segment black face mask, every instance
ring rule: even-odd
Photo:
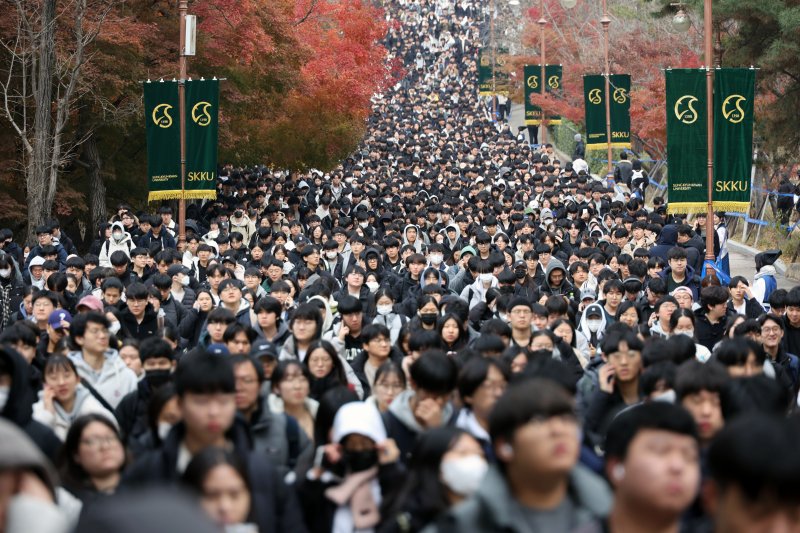
[[[524,279],[526,277],[527,273],[527,271],[523,270],[517,270],[516,272],[515,270],[515,275],[518,280]]]
[[[170,382],[172,375],[171,369],[158,369],[156,370],[147,370],[145,373],[145,378],[150,388],[154,390],[159,388]]]
[[[234,212],[234,216],[237,218],[241,218],[243,216],[243,212],[240,210],[238,210]]]
[[[376,448],[371,450],[361,451],[345,451],[343,457],[344,462],[351,472],[358,472],[370,469],[378,464],[378,456]]]
[[[423,324],[430,325],[435,324],[438,317],[438,313],[422,313],[419,315],[420,319]]]

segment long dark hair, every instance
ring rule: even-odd
[[[303,362],[304,367],[310,370],[309,363],[310,355],[318,349],[321,349],[329,355],[333,363],[333,367],[327,376],[318,378],[311,374],[310,383],[310,392],[309,396],[318,401],[324,393],[334,387],[339,386],[347,386],[348,382],[343,364],[336,351],[330,342],[323,340],[317,340],[312,343],[307,350]]]
[[[448,509],[447,489],[440,480],[440,467],[443,457],[463,435],[470,435],[459,427],[443,426],[422,433],[412,451],[408,474],[402,486],[384,502],[381,515],[384,520],[392,521],[409,508],[416,510],[412,517],[420,520],[420,524],[411,524],[411,530],[418,530]]]
[[[247,471],[247,467],[244,461],[237,453],[218,447],[207,447],[192,458],[183,474],[181,480],[185,486],[199,495],[203,495],[203,486],[207,477],[212,470],[219,466],[229,466],[234,469],[244,482],[251,497],[251,507],[248,513],[248,520],[253,519],[253,495],[252,486]]]
[[[89,475],[76,459],[84,430],[93,422],[101,423],[110,429],[124,449],[124,444],[117,428],[106,416],[94,413],[81,416],[74,421],[70,427],[63,446],[60,451],[57,463],[59,467],[60,474],[64,485],[94,490]],[[123,471],[128,462],[126,453],[126,459],[120,467],[120,472]]]

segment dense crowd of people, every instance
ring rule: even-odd
[[[487,7],[472,0],[399,0],[384,5],[392,22],[384,46],[408,68],[402,81],[375,98],[367,134],[356,153],[330,172],[223,167],[216,200],[190,206],[184,244],[169,206],[151,215],[122,204],[86,254],[80,255],[56,221],[36,229],[38,243],[20,247],[9,230],[0,230],[0,529],[10,533],[80,531],[375,532],[446,531],[567,532],[798,531],[800,426],[795,418],[800,372],[800,288],[778,289],[774,266],[779,250],[756,255],[754,276],[724,276],[727,234],[723,212],[715,216],[714,251],[724,274],[700,279],[705,253],[705,218],[670,214],[662,197],[646,198],[639,161],[619,163],[616,187],[592,177],[583,158],[562,165],[551,145],[536,145],[514,133],[478,95],[476,60]]]

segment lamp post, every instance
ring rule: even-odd
[[[540,81],[541,79],[540,87],[542,96],[544,97],[546,93],[546,53],[545,28],[547,22],[544,16],[544,0],[540,0],[540,17],[537,23],[539,25],[540,33],[541,72]],[[546,144],[547,138],[547,127],[545,110],[542,107],[541,114],[541,143],[542,145]]]
[[[186,204],[184,196],[185,189],[186,167],[186,135],[185,116],[186,112],[185,107],[185,81],[187,77],[187,61],[186,48],[187,44],[186,35],[186,22],[188,7],[188,0],[179,0],[178,7],[179,11],[180,23],[179,62],[179,78],[178,82],[179,102],[180,159],[181,187],[181,197],[179,200],[179,236],[178,245],[184,245],[186,238],[185,227]]]
[[[608,175],[613,175],[612,147],[611,130],[610,101],[610,76],[609,43],[609,27],[611,20],[608,14],[607,0],[602,0],[602,6],[603,14],[600,21],[603,28],[604,44],[605,78],[605,114],[606,124],[607,146]]]
[[[495,0],[491,0],[490,5],[490,44],[491,54],[492,76],[492,120],[496,122],[497,116],[497,105],[496,82],[496,52],[495,29]]]
[[[713,19],[712,0],[704,0],[704,56],[706,72],[706,111],[707,133],[707,203],[706,226],[706,249],[705,260],[715,261],[714,246],[714,213],[713,209],[714,155],[714,106],[713,97],[714,69],[712,65],[713,61],[713,40],[712,23]],[[688,17],[681,7],[673,19],[673,27],[680,31],[688,31],[691,23]],[[709,273],[713,276],[713,270],[709,269]]]

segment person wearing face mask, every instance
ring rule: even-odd
[[[229,219],[229,233],[237,232],[242,235],[244,243],[250,243],[252,238],[256,233],[257,231],[255,223],[246,213],[242,204],[235,205],[234,211]]]
[[[492,266],[488,260],[480,260],[477,268],[478,274],[475,282],[464,288],[461,294],[461,298],[468,302],[471,309],[483,301],[485,301],[486,292],[489,288],[498,286],[498,281],[493,272]]]
[[[343,278],[344,262],[343,255],[338,250],[338,244],[334,239],[330,239],[322,244],[322,259],[328,272],[330,272],[337,281],[341,282]]]
[[[444,246],[439,243],[432,243],[428,248],[428,266],[439,270],[444,273],[447,269],[447,266],[444,261]]]
[[[395,346],[401,329],[408,323],[408,318],[401,313],[395,311],[395,301],[393,297],[392,292],[389,288],[383,287],[375,291],[376,315],[372,323],[385,325],[389,330],[391,338],[391,344]]]
[[[312,533],[327,533],[333,531],[376,531],[382,521],[381,506],[388,496],[405,478],[405,470],[398,461],[399,451],[394,441],[387,434],[379,412],[373,404],[362,402],[350,402],[341,406],[335,414],[331,431],[332,444],[320,448],[314,466],[304,478],[298,480],[298,490],[308,530]]]
[[[172,373],[176,363],[174,352],[166,340],[152,336],[142,341],[140,345],[140,356],[145,374],[144,378],[139,382],[136,390],[126,395],[115,409],[115,415],[119,423],[123,442],[128,443],[139,440],[149,431],[148,418],[148,406],[154,392],[172,381]]]
[[[408,531],[420,531],[443,513],[452,508],[477,491],[488,469],[488,465],[480,443],[466,431],[452,426],[432,429],[421,436],[412,453],[412,461],[406,481],[387,501],[381,514],[384,519],[378,533],[398,533]]]
[[[17,277],[13,261],[8,254],[2,253],[0,256],[0,331],[5,330],[12,322],[13,314],[19,309],[24,297],[24,286],[20,279]]]
[[[711,356],[710,350],[705,346],[697,342],[695,334],[696,315],[691,310],[678,308],[671,315],[669,320],[670,332],[670,337],[677,335],[684,335],[692,339],[695,343],[695,357],[701,362],[707,362]]]
[[[130,259],[132,249],[136,246],[130,234],[124,230],[124,225],[120,222],[114,222],[111,226],[111,237],[106,240],[101,247],[99,255],[99,266],[104,267],[112,267],[110,258],[115,251],[122,251]]]
[[[601,304],[594,303],[589,305],[585,308],[580,320],[579,329],[589,341],[590,349],[589,348],[590,356],[594,356],[604,335],[607,324],[606,315]]]

